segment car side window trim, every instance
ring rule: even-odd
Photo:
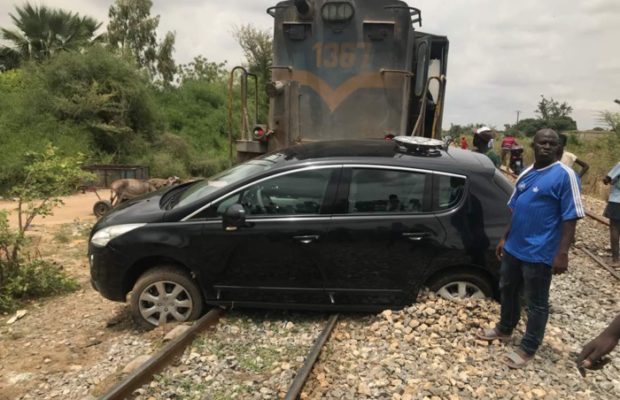
[[[187,222],[194,216],[209,208],[211,206],[231,196],[233,196],[254,185],[273,179],[283,176],[299,172],[324,169],[333,169],[342,168],[342,164],[333,164],[331,165],[323,165],[303,167],[294,169],[271,175],[265,177],[251,182],[221,196],[201,207],[180,220],[182,222]],[[282,218],[275,218],[272,216],[266,216],[263,218],[256,216],[248,217],[248,221],[256,219],[257,220],[265,221],[267,219],[272,219],[281,220],[290,217],[283,214]],[[204,221],[221,221],[221,217],[212,218],[201,220]],[[319,218],[324,215],[322,215],[315,217],[306,217],[314,219]],[[329,192],[324,198],[329,200]]]

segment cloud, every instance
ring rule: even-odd
[[[516,120],[516,110],[522,110],[521,118],[532,116],[541,93],[572,105],[579,128],[590,128],[597,125],[598,110],[618,108],[611,102],[620,96],[620,53],[615,51],[620,33],[620,0],[521,0],[517,2],[484,0],[408,0],[409,4],[422,10],[423,31],[449,36],[450,47],[444,123],[486,122],[499,127]],[[173,30],[176,34],[176,62],[186,63],[195,56],[202,55],[212,61],[228,61],[228,67],[242,62],[242,52],[232,35],[232,27],[250,23],[259,28],[273,30],[273,19],[264,12],[267,8],[276,4],[278,0],[182,0],[178,1],[154,0],[152,13],[160,15],[159,36]],[[113,0],[46,0],[44,4],[89,15],[107,24],[108,9]],[[0,0],[0,28],[12,25],[8,13],[14,10],[12,0]]]

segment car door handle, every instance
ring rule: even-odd
[[[405,232],[401,234],[403,235],[402,236],[412,241],[420,241],[430,236],[430,232]]]
[[[308,244],[318,239],[319,239],[320,236],[318,235],[302,235],[300,236],[294,236],[293,238],[303,244]]]

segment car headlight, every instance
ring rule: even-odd
[[[110,241],[124,234],[133,230],[141,227],[147,224],[142,223],[138,223],[136,224],[129,224],[117,225],[104,228],[96,232],[91,239],[91,243],[96,246],[101,247],[105,247],[108,243]]]

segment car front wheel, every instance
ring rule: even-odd
[[[173,322],[181,322],[195,320],[201,315],[203,307],[203,300],[200,290],[192,278],[185,272],[177,268],[164,266],[165,267],[157,267],[146,272],[139,278],[133,288],[130,301],[131,311],[135,321],[144,328],[151,328]]]
[[[488,280],[474,273],[466,272],[459,272],[450,274],[437,278],[428,285],[430,290],[435,292],[439,296],[448,300],[457,301],[473,299],[482,299],[492,297],[493,291]]]

